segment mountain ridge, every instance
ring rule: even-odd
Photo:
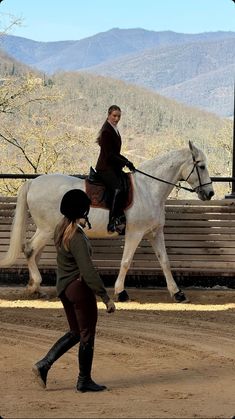
[[[212,112],[224,117],[231,117],[233,110],[233,92],[235,53],[235,32],[206,32],[199,34],[183,34],[170,31],[155,32],[140,28],[128,29],[114,28],[80,40],[48,42],[40,42],[10,35],[1,36],[1,46],[3,50],[14,58],[38,71],[47,73],[48,75],[61,71],[84,71],[114,78],[145,87],[174,100]],[[208,82],[210,86],[210,91],[208,95]],[[221,95],[217,93],[221,90]]]

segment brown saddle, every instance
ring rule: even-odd
[[[105,198],[105,194],[106,190],[104,184],[95,182],[90,182],[89,177],[85,179],[85,191],[91,200],[91,207],[98,208],[109,209],[108,205]],[[125,210],[129,208],[132,204],[133,202],[133,186],[132,177],[131,173],[125,173],[124,175],[126,184],[125,189],[123,192],[123,202],[124,206],[123,209]]]

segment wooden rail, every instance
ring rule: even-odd
[[[229,199],[225,200],[213,200],[205,203],[199,200],[192,200],[188,201],[168,200],[166,204],[166,223],[164,231],[167,250],[173,273],[197,273],[221,275],[233,275],[235,271],[235,200]],[[109,275],[118,274],[124,243],[124,238],[114,239],[92,239],[93,255],[93,261],[101,274]],[[147,240],[142,240],[135,254],[128,275],[153,275],[162,271],[151,246]],[[11,227],[17,198],[0,197],[0,259],[8,249]],[[49,242],[43,251],[39,265],[41,270],[54,270],[56,266],[56,254],[53,242]],[[22,253],[15,264],[10,268],[19,272],[27,267],[25,258]],[[28,238],[36,231],[32,220],[27,231]]]

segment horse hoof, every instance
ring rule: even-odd
[[[45,299],[45,300],[49,298],[48,294],[44,292],[39,290],[32,292],[31,290],[27,289],[25,294],[27,298],[34,300],[39,299]]]
[[[38,299],[45,299],[45,300],[49,299],[49,295],[47,293],[40,291],[38,295]]]
[[[124,290],[118,294],[118,301],[120,302],[124,302],[129,300],[129,297],[126,291]]]
[[[178,292],[174,294],[174,298],[175,302],[180,303],[185,302],[189,302],[189,301],[185,295],[180,289]]]

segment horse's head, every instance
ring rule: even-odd
[[[182,178],[189,183],[192,188],[198,195],[199,199],[204,200],[209,200],[213,197],[214,193],[212,184],[207,167],[206,158],[203,152],[199,149],[189,140],[189,147],[191,152],[189,157],[185,163],[182,167]]]

